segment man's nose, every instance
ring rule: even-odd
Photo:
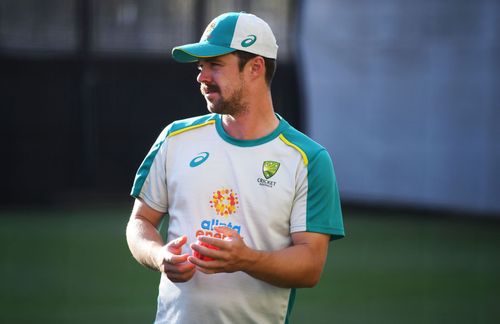
[[[210,74],[208,70],[209,69],[200,69],[200,70],[197,77],[197,81],[200,83],[209,83],[211,80]]]

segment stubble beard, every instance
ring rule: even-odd
[[[244,114],[248,111],[248,104],[243,101],[243,89],[244,87],[242,82],[239,88],[234,91],[228,98],[224,98],[221,93],[218,87],[216,89],[219,94],[220,98],[213,102],[207,101],[207,107],[210,112],[223,115],[230,115],[235,118]]]

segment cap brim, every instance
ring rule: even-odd
[[[228,54],[237,50],[230,48],[211,44],[207,42],[199,43],[188,44],[180,46],[173,48],[172,53],[172,57],[177,61],[183,63],[197,62],[201,58],[208,58]]]

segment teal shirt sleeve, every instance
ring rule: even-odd
[[[325,233],[331,234],[331,240],[345,237],[339,193],[335,175],[332,161],[327,151],[324,148],[308,161],[308,182],[307,205],[307,231]]]
[[[162,131],[153,145],[137,171],[134,181],[133,186],[131,190],[130,195],[135,198],[139,198],[142,188],[146,180],[149,175],[152,165],[159,151],[166,139],[170,131],[171,125],[169,125]]]

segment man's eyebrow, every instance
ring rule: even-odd
[[[220,58],[216,57],[212,57],[208,58],[203,58],[203,61],[209,63],[220,63],[223,61]],[[201,61],[200,59],[199,63]]]

